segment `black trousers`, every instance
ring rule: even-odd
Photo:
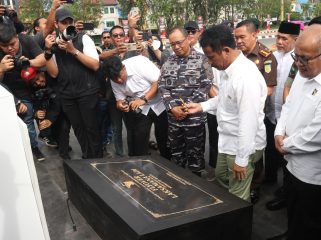
[[[296,178],[293,174],[286,170],[288,172],[285,181],[285,186],[287,201],[288,225],[288,240],[298,240],[307,239],[312,240],[321,239],[321,185],[316,185],[310,184],[303,182]]]
[[[276,127],[277,126],[272,123],[271,123],[266,117],[264,121],[266,127],[267,139],[267,145],[265,151],[265,180],[268,181],[272,182],[277,181],[277,171],[279,166],[285,167],[284,166],[286,165],[286,161],[284,160],[282,155],[276,150],[275,145],[274,136],[274,132]]]
[[[102,144],[97,115],[99,110],[98,103],[98,97],[95,93],[91,95],[89,95],[73,99],[61,99],[62,101],[63,109],[71,123],[78,141],[81,147],[83,158],[99,158],[103,156],[102,149]]]
[[[128,155],[131,156],[137,156],[148,155],[150,154],[149,149],[149,138],[152,121],[150,117],[142,114],[143,113],[136,113],[132,111],[130,111],[123,114],[124,120],[125,125],[127,130],[127,135]]]
[[[216,117],[216,115],[211,114],[207,114],[208,131],[209,135],[209,165],[213,168],[217,167],[216,166],[218,153],[218,141],[219,135],[217,129],[218,125]]]
[[[170,150],[168,143],[168,120],[167,113],[168,112],[164,111],[158,116],[152,111],[154,110],[150,110],[148,115],[151,119],[154,124],[155,128],[155,136],[160,153],[161,156],[169,160],[171,159],[171,155]]]
[[[52,127],[52,137],[57,141],[59,148],[59,154],[62,155],[68,155],[69,147],[69,136],[71,125],[71,124],[65,113],[62,110],[53,124]]]

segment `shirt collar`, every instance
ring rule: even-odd
[[[239,54],[237,58],[231,63],[229,67],[222,71],[230,78],[233,73],[235,70],[235,69],[239,63],[240,62],[244,59],[242,58],[246,59],[242,52],[240,51],[239,50]]]
[[[319,84],[321,85],[321,74],[320,72],[317,76],[312,79],[307,80],[309,81],[312,80],[310,81],[314,80]]]
[[[133,76],[135,74],[131,67],[128,65],[124,64],[126,68],[127,77]]]

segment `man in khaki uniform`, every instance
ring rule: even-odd
[[[246,57],[255,63],[259,70],[262,74],[266,82],[268,88],[268,92],[267,105],[269,102],[269,96],[271,96],[274,88],[277,84],[277,62],[271,51],[265,46],[257,41],[257,35],[259,31],[258,24],[252,20],[245,20],[239,23],[238,23],[234,32],[235,37],[237,46],[243,53]],[[252,182],[251,191],[251,199],[252,203],[256,203],[259,199],[259,187],[264,177],[263,170],[263,158],[255,163],[255,171]]]

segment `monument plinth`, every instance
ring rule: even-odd
[[[164,159],[115,159],[107,161],[106,159],[84,160],[68,160],[64,162],[67,187],[70,199],[87,221],[102,238],[107,240],[142,239],[158,240],[171,239],[193,240],[198,239],[220,239],[225,240],[237,238],[247,240],[251,239],[252,211],[252,206],[248,203],[237,198],[214,184],[210,183]]]

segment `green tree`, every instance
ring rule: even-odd
[[[68,8],[72,13],[76,20],[81,20],[85,22],[92,22],[96,24],[98,23],[102,15],[102,3],[100,0],[96,1],[88,0],[77,0],[73,2],[75,3],[73,4],[68,4]]]
[[[76,20],[82,20],[85,22],[93,22],[97,24],[102,15],[102,5],[100,0],[96,1],[88,0],[78,0],[71,4],[65,4],[64,7],[67,7],[73,14]],[[35,19],[39,17],[47,17],[49,11],[51,7],[52,1],[48,0],[23,0],[20,7],[20,11],[19,15],[20,19],[24,22],[30,23]]]
[[[314,16],[320,16],[321,14],[321,2],[320,2],[316,4],[314,8],[314,13],[313,11]]]
[[[22,1],[22,3],[19,10],[20,10],[19,15],[20,19],[24,22],[30,23],[35,19],[39,17],[47,17],[48,13],[46,11],[48,8],[49,10],[51,6],[51,2],[49,5],[48,1],[44,0],[24,0],[26,1]],[[49,7],[47,6],[50,5]]]

